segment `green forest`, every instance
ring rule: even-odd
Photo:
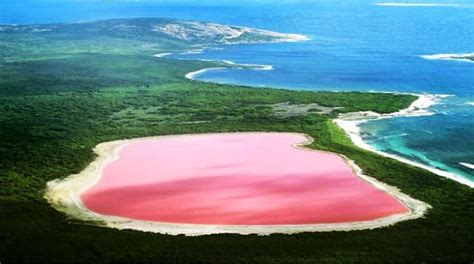
[[[418,168],[357,148],[332,121],[340,113],[359,111],[394,112],[409,106],[416,96],[383,93],[337,92],[313,92],[225,85],[188,80],[184,77],[186,73],[208,67],[223,66],[217,62],[190,61],[152,57],[154,53],[170,51],[169,47],[190,48],[190,43],[169,44],[170,40],[147,39],[125,34],[118,36],[96,34],[79,36],[73,32],[62,31],[42,36],[29,32],[0,32],[0,263],[21,261],[128,262],[149,261],[167,263],[266,263],[365,262],[409,261],[414,262],[472,262],[474,247],[474,191],[468,187]],[[95,159],[94,146],[101,142],[127,138],[162,135],[239,131],[270,131],[306,133],[315,139],[308,147],[340,153],[355,161],[368,175],[398,188],[403,192],[432,206],[424,218],[398,223],[394,226],[364,231],[309,233],[293,235],[213,235],[196,237],[172,236],[128,230],[115,230],[68,218],[51,207],[42,196],[47,182],[79,172]],[[287,118],[273,114],[272,105],[284,102],[295,104],[316,104],[337,108],[328,114],[314,113]],[[98,40],[107,48],[90,50],[87,45]],[[124,43],[139,43],[128,49]]]

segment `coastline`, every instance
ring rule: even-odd
[[[401,162],[424,169],[443,177],[450,179],[467,186],[474,188],[474,183],[454,173],[431,167],[427,165],[396,155],[377,150],[364,141],[360,133],[360,124],[373,120],[400,117],[407,117],[426,116],[436,114],[428,110],[430,107],[436,104],[441,100],[452,95],[438,94],[421,94],[413,93],[385,92],[396,94],[410,94],[419,97],[407,108],[394,113],[384,114],[379,114],[371,111],[361,112],[353,112],[344,114],[333,120],[349,137],[354,144],[359,147],[389,158],[395,159]],[[208,71],[217,70],[230,69],[227,67],[211,67],[191,72],[185,75],[186,79],[194,80],[198,76]],[[221,62],[231,65],[253,67],[252,70],[273,70],[272,65],[246,64],[238,64],[231,61],[222,60]],[[436,60],[449,60],[466,61],[474,63],[474,61],[461,59],[444,58],[444,56],[457,55],[455,54],[438,54],[443,56],[443,58],[436,58]],[[425,56],[439,56],[437,55],[422,55],[424,59],[435,60],[435,58],[425,58]],[[466,102],[467,105],[474,105],[474,102]],[[372,91],[378,93],[384,93],[384,91]],[[464,162],[463,166],[472,169],[470,166],[466,166]],[[473,55],[471,54],[460,54],[463,55]]]
[[[349,231],[356,230],[371,229],[389,226],[399,222],[419,218],[423,216],[430,206],[403,193],[398,189],[365,175],[360,168],[354,162],[343,155],[332,153],[341,156],[352,169],[357,177],[371,184],[376,188],[385,192],[397,199],[408,209],[407,213],[393,215],[368,221],[338,223],[293,225],[214,225],[192,224],[181,224],[138,220],[99,214],[89,210],[85,207],[80,198],[81,194],[100,180],[104,167],[111,162],[117,159],[122,148],[128,144],[145,140],[184,136],[187,135],[171,135],[129,139],[100,143],[93,149],[98,156],[88,167],[78,174],[71,175],[64,179],[59,179],[48,182],[44,197],[57,210],[72,218],[81,220],[91,224],[118,229],[130,229],[142,231],[175,235],[183,234],[187,236],[194,236],[214,234],[232,233],[245,235],[249,234],[268,235],[276,233],[290,234],[309,232]],[[322,151],[306,148],[305,146],[311,144],[313,139],[307,135],[303,134],[308,140],[292,146],[306,151]],[[243,132],[247,133],[267,133],[265,132]]]
[[[281,33],[264,30],[256,30],[262,33],[277,38],[269,41],[245,42],[235,42],[228,43],[226,42],[220,44],[222,45],[229,45],[252,44],[266,44],[292,42],[299,42],[311,40],[310,36],[299,34]],[[229,66],[229,68],[244,69],[256,70],[263,71],[268,71],[273,70],[273,66],[264,64],[254,64],[236,63],[232,61],[228,60],[215,60],[217,62],[223,63]],[[204,52],[204,50],[211,48],[210,46],[204,46],[204,47],[193,49],[183,52],[176,53],[168,52],[163,52],[152,55],[157,58],[165,58],[171,56],[175,54],[185,55],[192,54],[199,54]],[[195,77],[208,71],[214,70],[227,69],[227,67],[212,67],[203,69],[188,73],[184,76],[188,79],[194,80]],[[203,61],[214,61],[214,60],[200,60]],[[249,30],[251,28],[245,28]]]
[[[401,162],[427,170],[438,175],[468,186],[474,189],[474,183],[454,173],[431,167],[427,165],[396,155],[377,150],[364,141],[361,135],[360,124],[373,120],[400,117],[408,117],[427,116],[435,114],[428,109],[436,104],[441,100],[452,95],[440,94],[426,94],[408,93],[386,92],[397,94],[409,94],[419,97],[409,107],[393,113],[385,114],[379,114],[371,111],[359,112],[353,112],[340,115],[338,118],[333,120],[346,134],[356,146],[389,158],[395,159]],[[208,71],[226,69],[230,69],[226,67],[211,67],[192,72],[185,75],[186,79],[194,80],[198,76]],[[255,68],[251,70],[273,70],[272,65],[244,64],[237,64],[231,61],[227,61],[223,60],[222,62],[232,65],[263,67],[259,69]],[[466,105],[474,105],[474,102],[467,102]],[[382,91],[372,91],[378,93],[385,93]],[[453,54],[441,54],[444,55],[455,55]],[[459,60],[457,59],[448,59],[451,60]],[[473,168],[463,165],[464,167]],[[264,67],[269,66],[269,68]]]
[[[404,163],[427,170],[438,175],[455,181],[468,186],[474,189],[474,183],[453,173],[430,167],[430,166],[419,163],[397,155],[384,152],[376,149],[364,141],[361,135],[360,125],[368,121],[388,118],[403,117],[410,117],[431,115],[435,113],[429,111],[430,107],[437,103],[443,98],[444,98],[450,95],[415,94],[414,94],[419,98],[416,100],[407,108],[397,112],[388,114],[380,114],[372,112],[358,112],[342,114],[336,119],[332,121],[341,128],[352,141],[357,146],[361,148],[378,154],[387,157],[392,158]]]
[[[467,163],[465,162],[460,162],[459,164],[463,166],[472,170],[474,170],[474,164]]]
[[[201,69],[196,71],[190,72],[185,75],[185,78],[192,80],[195,80],[196,77],[209,71],[217,70],[234,69],[244,69],[262,71],[269,71],[273,70],[273,66],[271,65],[257,64],[242,64],[227,60],[223,60],[221,61],[217,61],[215,62],[220,62],[229,65],[229,67],[213,67]]]
[[[185,75],[185,78],[192,80],[194,80],[195,77],[206,72],[214,70],[219,70],[228,69],[225,67],[213,67],[209,68],[206,68],[191,72],[190,72]]]
[[[246,69],[264,71],[269,71],[274,69],[272,65],[262,64],[252,64],[240,63],[236,63],[232,61],[228,60],[223,60],[220,62],[222,62],[231,66],[237,69]]]
[[[310,40],[311,39],[309,36],[301,34],[289,33],[283,33],[270,31],[268,30],[258,29],[257,32],[260,32],[276,38],[276,39],[270,42],[271,43],[295,42],[306,41]],[[252,29],[248,28],[246,29],[250,30]],[[258,42],[256,43],[260,43],[262,42]],[[248,42],[251,43],[253,42]]]

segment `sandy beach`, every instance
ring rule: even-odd
[[[220,62],[229,65],[229,67],[214,67],[201,69],[196,71],[190,72],[185,75],[185,78],[193,80],[198,76],[209,71],[215,70],[232,69],[230,68],[237,69],[245,69],[261,71],[269,71],[273,70],[273,66],[271,65],[259,64],[242,64],[236,63],[232,61],[227,60],[224,60],[220,61],[214,61],[216,62]],[[210,60],[202,60],[205,61],[212,61]]]
[[[102,178],[104,167],[111,162],[118,159],[119,152],[128,144],[140,142],[144,140],[181,137],[186,135],[142,138],[107,142],[97,145],[94,151],[98,154],[98,158],[79,174],[72,175],[64,179],[49,182],[44,196],[51,204],[56,209],[75,219],[83,220],[87,223],[120,229],[130,229],[175,235],[182,234],[190,236],[225,233],[252,234],[266,235],[274,233],[282,233],[289,234],[305,232],[344,231],[370,229],[393,225],[398,222],[422,217],[430,206],[409,196],[402,193],[396,188],[387,185],[363,174],[362,170],[353,162],[345,157],[341,156],[351,168],[358,177],[380,190],[396,198],[409,210],[405,213],[393,215],[368,221],[359,221],[355,222],[287,225],[225,225],[203,224],[178,224],[174,223],[138,220],[122,217],[99,214],[87,209],[80,197],[87,190],[96,184]],[[312,139],[305,135],[309,141],[293,146],[300,149],[319,152],[305,148],[304,145],[311,143]]]
[[[343,114],[333,121],[341,128],[342,128],[356,146],[368,150],[386,157],[389,157],[400,161],[432,172],[443,177],[445,177],[474,188],[474,183],[455,174],[438,169],[416,162],[407,159],[402,157],[377,150],[365,142],[364,141],[361,135],[360,125],[365,122],[372,120],[388,118],[430,115],[435,113],[430,112],[429,108],[449,95],[416,94],[414,95],[418,96],[418,99],[412,103],[409,107],[398,112],[389,114],[380,114],[372,112],[358,112]]]
[[[213,68],[208,68],[202,69],[195,71],[187,73],[185,76],[187,79],[194,80],[195,77],[208,71],[216,70],[220,70],[227,69],[226,67],[211,67]]]

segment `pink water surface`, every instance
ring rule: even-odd
[[[119,153],[119,159],[105,166],[101,180],[80,196],[86,207],[97,213],[143,220],[179,223],[253,225],[310,224],[348,222],[370,220],[408,211],[398,200],[357,177],[341,157],[333,154],[297,149],[291,145],[307,141],[303,135],[287,133],[233,133],[168,137],[146,140],[126,145]]]

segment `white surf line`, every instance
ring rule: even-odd
[[[192,80],[195,80],[195,76],[196,77],[209,71],[216,70],[220,70],[229,69],[225,67],[210,67],[212,68],[207,68],[198,70],[196,71],[190,72],[185,75],[185,78]]]
[[[197,54],[202,54],[206,48],[201,48],[197,49],[192,49],[178,54],[184,55]]]
[[[216,225],[194,224],[181,224],[162,222],[137,220],[121,217],[98,214],[85,207],[80,198],[81,194],[99,181],[107,164],[118,159],[120,151],[128,144],[145,140],[159,139],[173,137],[186,136],[190,135],[170,135],[122,140],[100,143],[93,150],[99,156],[87,167],[78,174],[71,175],[64,179],[59,179],[48,182],[44,197],[57,210],[64,213],[70,217],[84,221],[91,224],[118,229],[128,229],[173,235],[199,236],[203,235],[232,233],[246,235],[250,234],[267,235],[276,233],[291,234],[306,232],[346,231],[371,229],[390,226],[401,221],[411,220],[422,217],[431,206],[421,201],[415,199],[401,192],[398,188],[390,186],[364,174],[360,167],[343,155],[340,155],[353,170],[357,176],[397,199],[409,209],[407,213],[393,215],[369,221],[339,223],[291,225]],[[307,135],[303,135],[309,140],[292,146],[308,151],[319,151],[304,147],[314,140]],[[259,133],[277,133],[275,132],[243,132],[252,134]],[[336,155],[340,154],[330,153]]]
[[[468,168],[474,170],[474,164],[467,163],[463,162],[460,162],[459,164]]]
[[[279,43],[298,42],[307,41],[311,40],[311,37],[307,35],[291,33],[284,33],[274,32],[266,30],[243,27],[243,30],[247,32],[254,32],[262,34],[276,38],[272,40],[250,41],[233,42],[227,40],[230,38],[223,37],[221,44],[224,45],[229,45],[252,44],[256,44],[275,43]]]
[[[358,112],[345,114],[341,114],[337,119],[333,120],[350,138],[355,145],[361,148],[378,154],[387,157],[392,158],[410,165],[425,169],[438,175],[453,180],[470,187],[474,189],[474,182],[468,180],[453,173],[445,171],[422,164],[397,155],[392,154],[377,150],[365,142],[362,137],[360,125],[371,120],[399,117],[422,116],[435,114],[429,111],[430,107],[448,95],[415,94],[419,98],[407,108],[395,113],[387,114],[380,114],[373,112]]]
[[[209,61],[225,63],[231,67],[213,67],[201,69],[196,71],[190,72],[185,75],[185,78],[193,80],[200,75],[205,73],[209,71],[217,70],[232,69],[246,69],[250,70],[267,71],[273,70],[273,66],[271,65],[259,64],[250,64],[236,63],[232,61],[226,60],[211,60],[201,59],[201,61]]]
[[[268,44],[286,42],[296,42],[307,41],[311,39],[309,36],[300,34],[294,34],[273,32],[264,30],[259,30],[257,31],[265,33],[274,37],[278,37],[281,39],[273,41],[262,42],[262,44]],[[274,69],[272,65],[258,64],[254,64],[236,63],[232,61],[226,60],[222,60],[219,62],[223,62],[232,66],[243,67],[248,67],[253,70],[257,70],[268,71]],[[227,69],[224,67],[211,67],[187,73],[185,76],[188,79],[195,80],[196,77],[208,71]],[[203,53],[207,49],[212,49],[214,48],[211,46],[195,49],[194,49],[180,53],[177,53],[182,55],[197,54]],[[162,58],[163,57],[173,55],[173,53],[159,53],[154,55],[154,57]],[[244,42],[238,43],[223,43],[220,45],[232,45],[249,44]],[[213,47],[216,49],[221,49],[223,48],[217,47]],[[209,61],[214,61],[212,60],[206,60]]]
[[[154,57],[161,58],[172,55],[174,53],[170,53],[166,52],[167,53],[160,53],[153,55]]]
[[[457,7],[461,6],[459,4],[445,3],[414,3],[416,2],[410,3],[391,2],[387,2],[385,3],[374,3],[374,5],[378,6],[397,7]]]
[[[218,62],[226,64],[232,67],[213,67],[201,69],[196,71],[190,72],[185,75],[185,78],[195,80],[196,77],[209,71],[215,70],[232,69],[232,68],[237,69],[245,69],[263,71],[269,71],[274,69],[272,65],[260,64],[256,64],[236,63],[232,61],[228,60],[218,60],[202,59],[198,59],[199,61]],[[178,54],[184,55],[193,54],[197,54],[202,53],[205,49],[201,49],[197,50],[192,50]],[[166,53],[159,53],[152,56],[160,58],[171,56],[175,53]]]
[[[185,55],[196,54],[200,54],[204,52],[205,48],[202,48],[198,49],[192,49],[184,52],[174,53],[168,52],[160,53],[153,55],[154,57],[161,58],[170,56],[174,54]]]
[[[268,31],[264,30],[260,30],[260,32],[265,32],[272,36],[280,38],[280,39],[272,41],[270,41],[270,43],[274,43],[291,42],[297,42],[308,41],[312,39],[309,36],[301,34],[287,33],[281,33]]]
[[[465,104],[472,106],[474,106],[474,102],[466,102]]]
[[[423,55],[419,55],[421,58],[429,60],[437,60],[456,61],[460,61],[465,62],[474,63],[474,61],[466,58],[467,57],[474,57],[474,53],[461,53],[455,54],[457,53],[453,53],[447,54],[449,53],[445,54],[439,54]]]
[[[268,71],[273,70],[273,66],[272,65],[262,64],[252,64],[240,63],[236,63],[232,61],[228,60],[223,60],[220,62],[223,62],[227,64],[232,66],[236,66],[239,69],[248,68],[251,70],[255,70]]]

